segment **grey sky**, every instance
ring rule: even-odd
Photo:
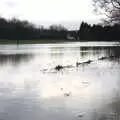
[[[16,17],[20,19],[25,19],[37,24],[39,24],[47,26],[51,24],[62,24],[66,27],[70,29],[74,29],[78,28],[79,25],[82,20],[93,23],[93,22],[97,22],[99,19],[99,17],[94,15],[92,11],[93,11],[92,0],[0,0],[0,15],[4,17],[9,18]]]

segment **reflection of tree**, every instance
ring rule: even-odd
[[[92,55],[99,54],[99,52],[100,52],[102,48],[98,47],[80,47],[80,51],[82,51],[81,54],[82,57],[88,56]]]
[[[2,65],[8,62],[13,64],[16,65],[23,61],[27,61],[26,62],[30,60],[33,56],[32,54],[0,54],[0,64]]]
[[[51,47],[50,49],[50,53],[51,57],[59,58],[63,56],[64,54],[65,48],[63,47]]]
[[[119,60],[120,54],[119,50],[120,52],[120,47],[118,46],[105,47],[101,46],[103,47],[96,46],[98,47],[94,47],[90,46],[92,47],[80,47],[80,49],[81,53],[80,53],[82,57],[88,57],[92,55],[94,56],[97,55],[101,55],[99,54],[104,53],[104,56],[107,57],[112,60]],[[110,57],[113,56],[112,58]]]

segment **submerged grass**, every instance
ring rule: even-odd
[[[57,40],[53,39],[49,40],[50,39],[44,40],[9,40],[3,39],[5,40],[0,40],[0,44],[38,44],[51,43],[56,43],[69,42],[77,42],[74,40]]]

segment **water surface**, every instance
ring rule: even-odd
[[[0,120],[119,120],[120,110],[120,63],[119,65],[120,57],[120,42],[74,42],[72,43],[50,44],[18,45],[0,45]],[[58,71],[54,69],[57,65],[68,66],[72,67],[66,67]],[[76,66],[77,62],[82,64]],[[91,59],[91,62],[85,63]]]

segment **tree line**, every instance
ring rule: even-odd
[[[96,24],[92,25],[88,24],[89,23],[82,22],[80,28],[78,32],[80,40],[95,41],[109,41],[120,40],[120,24],[117,23],[113,25],[105,25],[107,26],[99,25],[94,25]]]
[[[43,26],[37,27],[33,24],[25,20],[22,20],[24,21],[14,18],[10,20],[8,20],[4,18],[1,17],[0,20],[0,39],[7,39],[14,40],[18,39],[22,40],[33,39],[66,39],[66,37],[67,29],[60,25],[52,25],[48,28],[50,29],[45,29]]]
[[[65,28],[64,26],[60,25],[52,25],[47,29],[42,26],[38,27],[31,23],[25,20],[21,20],[14,18],[10,20],[8,20],[4,18],[0,17],[0,39],[15,40],[33,40],[48,39],[46,40],[56,39],[67,40],[65,39],[71,40],[71,39],[75,40],[84,41],[107,41],[116,40],[120,40],[120,24],[117,23],[113,25],[98,25],[100,24],[95,25],[91,25],[85,22],[82,22],[80,26],[79,30],[74,30],[70,31]]]

